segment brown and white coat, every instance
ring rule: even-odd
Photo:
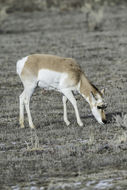
[[[34,128],[30,111],[29,106],[31,95],[33,94],[34,90],[37,86],[44,88],[48,90],[53,89],[58,91],[62,93],[63,95],[64,118],[65,123],[68,125],[70,124],[67,117],[67,111],[66,104],[68,99],[71,102],[74,108],[78,125],[83,127],[83,124],[80,118],[78,109],[76,101],[73,95],[72,91],[78,91],[86,100],[90,105],[93,114],[98,122],[102,124],[106,122],[106,117],[104,111],[105,105],[103,99],[103,91],[100,92],[96,87],[89,82],[81,68],[74,59],[70,58],[65,58],[53,55],[41,54],[34,54],[23,58],[17,62],[17,72],[20,77],[22,82],[24,86],[24,90],[20,97],[20,117],[19,121],[22,128],[24,127],[24,105],[28,116],[29,126],[32,128]]]

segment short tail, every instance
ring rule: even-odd
[[[28,56],[23,58],[22,59],[17,61],[16,66],[16,71],[18,75],[21,75],[24,65],[26,62],[28,58]]]

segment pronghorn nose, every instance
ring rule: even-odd
[[[106,121],[105,119],[101,121],[105,124],[107,123],[107,120]]]

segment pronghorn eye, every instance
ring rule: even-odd
[[[98,109],[102,109],[103,110],[107,108],[107,105],[104,104],[100,106],[97,106]]]

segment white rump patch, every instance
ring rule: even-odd
[[[23,69],[24,65],[26,62],[28,58],[28,57],[29,56],[25,57],[20,60],[18,60],[16,65],[17,73],[20,75]]]

